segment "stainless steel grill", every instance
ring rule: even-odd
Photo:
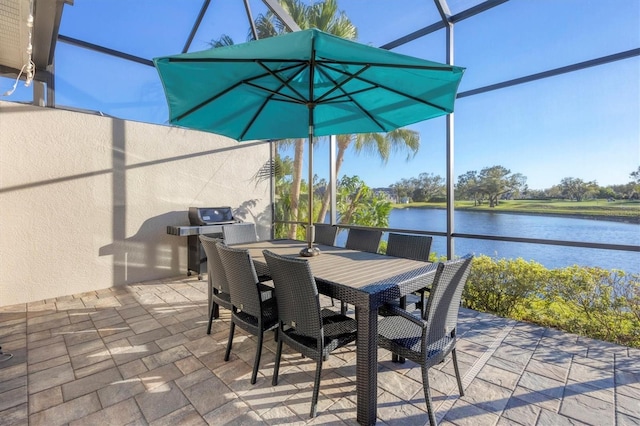
[[[186,236],[188,240],[188,264],[187,275],[190,276],[194,272],[198,273],[198,278],[202,279],[207,269],[207,260],[206,255],[199,239],[199,235],[204,234],[216,238],[222,238],[222,226],[242,222],[233,217],[231,207],[211,207],[207,208],[199,207],[190,207],[188,213],[190,225],[178,226],[167,226],[167,234],[178,236]]]

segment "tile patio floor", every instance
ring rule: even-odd
[[[271,332],[267,335],[258,383],[248,384],[256,342],[237,329],[231,361],[222,361],[228,330],[228,311],[222,310],[222,321],[215,321],[212,335],[206,335],[206,306],[205,281],[185,277],[107,289],[21,305],[0,307],[0,346],[14,358],[0,364],[0,424],[63,425],[279,424],[355,424],[355,350],[352,345],[332,356],[324,365],[317,417],[311,421],[308,415],[315,364],[289,351],[283,359],[278,387],[271,386],[275,346]],[[640,425],[640,351],[463,309],[459,323],[460,339],[458,347],[466,396],[459,398],[450,360],[429,373],[437,415],[441,424],[470,425]],[[422,425],[428,422],[421,384],[420,368],[411,363],[391,364],[389,352],[379,351],[378,424]]]

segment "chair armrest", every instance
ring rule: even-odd
[[[426,322],[403,309],[396,306],[390,305],[385,305],[384,307],[387,312],[389,316],[400,316],[424,329],[426,328]]]

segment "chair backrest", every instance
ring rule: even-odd
[[[336,241],[338,231],[338,227],[334,225],[324,224],[314,224],[315,231],[314,242],[318,244],[334,246]]]
[[[437,341],[447,336],[450,336],[456,327],[462,292],[470,271],[472,260],[472,255],[468,255],[462,258],[441,263],[439,263],[433,285],[430,292],[427,305],[424,314],[424,319],[427,320],[426,340],[425,345]]]
[[[223,293],[229,294],[229,287],[222,263],[218,251],[216,244],[224,242],[222,239],[209,237],[205,235],[200,235],[199,238],[205,251],[207,258],[207,262],[208,280],[211,288],[215,288],[219,291]]]
[[[239,244],[244,243],[253,242],[257,241],[256,227],[254,223],[236,223],[238,224],[224,225],[222,226],[224,241],[226,245]]]
[[[423,261],[428,261],[433,237],[424,235],[414,235],[393,233],[389,233],[386,254],[392,256]]]
[[[349,249],[364,251],[368,252],[377,253],[382,236],[383,231],[362,229],[349,229],[345,247]]]
[[[253,262],[251,258],[248,250],[237,249],[228,247],[221,243],[216,244],[229,286],[229,292],[232,305],[245,313],[258,318],[261,318],[261,297],[258,285],[258,279]]]
[[[295,328],[297,334],[316,339],[321,343],[323,337],[319,295],[316,283],[307,260],[281,256],[264,249],[263,253],[269,268],[270,273],[273,280],[278,308],[278,316],[282,325]]]

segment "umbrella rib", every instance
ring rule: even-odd
[[[269,101],[271,97],[271,96],[265,99],[265,100],[260,107],[256,112],[251,119],[247,124],[240,135],[240,140],[243,140],[246,134],[249,130]]]
[[[174,58],[168,57],[167,62],[195,63],[216,62],[239,63],[253,63],[257,60],[254,58]],[[363,62],[342,61],[338,62],[333,60],[329,60],[317,59],[316,62],[324,65],[329,64],[361,65],[369,65],[379,67],[398,68],[397,64]],[[455,67],[451,66],[432,66],[424,65],[404,64],[400,67],[407,69],[414,69],[440,71],[453,71]],[[291,59],[265,58],[259,60],[262,62],[274,62],[278,63],[287,62],[295,62]],[[300,62],[309,62],[307,61],[297,61]]]
[[[229,87],[223,91],[199,103],[175,118],[176,121],[180,121],[186,116],[201,108],[205,105],[216,100],[227,93],[244,84],[273,93],[277,93],[265,88],[252,83],[251,80],[259,79],[273,73],[271,71],[268,75],[267,73],[252,77],[246,80],[240,81]],[[305,63],[297,60],[298,63],[282,69],[282,71],[286,71],[302,66],[304,69]],[[288,97],[297,102],[301,102],[298,100],[293,97]],[[260,65],[268,71],[270,70],[260,63]],[[283,93],[279,95],[286,97]],[[202,61],[193,61],[197,63]],[[298,93],[303,100],[304,98]],[[257,62],[254,60],[250,62]]]
[[[263,64],[263,62],[278,62],[278,60],[262,60],[257,63],[270,74],[276,78],[300,97],[300,99],[270,90],[250,82],[263,77],[267,74],[253,77],[249,80],[241,81],[212,97],[198,104],[176,117],[177,122],[178,121],[209,103],[214,101],[242,84],[246,84],[256,88],[282,96],[298,103],[303,103],[305,98],[286,81]],[[371,88],[380,88],[448,113],[452,111],[430,102],[396,90],[390,87],[381,85],[358,76],[368,68],[372,64],[351,62],[344,64],[363,65],[366,67],[355,74],[349,74],[338,68],[331,66],[336,64],[335,62],[323,61],[318,61],[325,67],[334,71],[348,76],[349,78],[343,82],[337,87],[323,95],[320,99],[324,98],[329,94],[338,89],[347,82],[355,78],[356,79],[374,86]],[[169,61],[184,62],[219,62],[210,58],[208,60],[195,58],[190,59],[182,58],[173,58]],[[452,67],[439,67],[413,66],[408,68],[442,71],[452,70]],[[282,70],[288,70],[307,65],[307,62],[300,62]],[[236,60],[231,62],[256,62],[255,58],[254,60]],[[395,67],[391,65],[374,64],[378,66]],[[323,72],[334,84],[338,84],[324,72]],[[353,101],[350,95],[345,92],[345,96]],[[382,126],[368,114],[377,125]]]
[[[259,61],[255,61],[263,68],[282,83],[280,87],[275,91],[258,85],[250,81],[245,81],[244,84],[248,85],[271,94],[267,97],[248,123],[245,127],[240,136],[240,139],[243,139],[253,124],[257,119],[268,103],[277,95],[287,98],[296,103],[305,103],[303,96],[293,88],[289,86],[288,82],[295,78],[299,71],[293,74],[288,80],[284,80],[278,75],[274,73],[267,67]],[[295,92],[300,98],[300,99],[280,93],[279,91],[286,86]],[[302,66],[304,70],[304,64],[298,64],[298,65],[285,68],[287,70]]]
[[[169,57],[166,61],[170,62],[193,63],[215,63],[219,62],[230,63],[256,63],[256,58],[188,58],[173,58]],[[305,60],[286,59],[270,58],[265,58],[261,59],[258,59],[262,62],[290,63],[298,62],[302,64],[309,63]]]
[[[337,103],[346,102],[338,100],[345,97],[349,97],[349,100],[353,100],[348,96],[351,96],[358,94],[376,89],[376,87],[367,87],[369,88],[365,88],[347,93],[345,92],[342,94],[337,94],[336,96],[324,99],[323,102],[324,104],[329,103]]]
[[[201,108],[205,105],[209,103],[214,101],[225,94],[233,90],[237,87],[243,84],[242,80],[233,85],[221,92],[205,100],[194,106],[188,110],[179,115],[175,119],[176,121],[180,121],[186,116]]]
[[[374,122],[381,130],[381,131],[385,131],[386,130],[384,126],[375,118],[372,115],[368,110],[364,108],[354,99],[349,95],[347,95],[356,106],[358,108]]]
[[[412,100],[429,106],[437,109],[442,111],[446,113],[454,112],[448,109],[428,101],[403,92],[397,90],[385,85],[382,85],[361,77],[355,77],[360,81],[367,83],[377,88],[383,89]],[[330,67],[325,64],[326,67],[341,74],[350,75],[342,70]]]
[[[341,72],[349,77],[345,81],[339,84],[321,67],[316,68],[328,79],[337,87],[328,92],[330,93],[335,90],[339,90],[343,92],[343,96],[345,96],[363,113],[374,123],[382,130],[380,131],[385,131],[385,127],[375,118],[372,115],[369,111],[361,106],[352,96],[353,94],[362,92],[347,93],[342,87],[343,84],[352,79],[358,77],[356,76],[368,68],[361,69],[358,73],[352,74]],[[374,89],[377,85],[372,85]],[[334,68],[328,67],[326,67],[332,69]],[[338,97],[333,98],[337,99]]]
[[[450,72],[456,68],[452,66],[432,66],[424,65],[402,64],[377,63],[367,62],[338,61],[332,60],[326,60],[320,59],[315,62],[324,66],[335,65],[339,64],[342,65],[368,66],[375,67],[392,68],[413,69],[424,70],[439,71]]]
[[[285,86],[284,84],[277,89],[276,90],[267,88],[245,80],[244,84],[266,92],[271,94],[268,99],[271,100],[276,95],[280,96],[285,99],[276,99],[284,102],[289,101],[296,103],[303,104],[307,101],[304,99],[299,99],[292,96],[281,93],[277,90],[283,89],[281,88]]]
[[[357,72],[352,74],[348,74],[347,78],[339,83],[333,80],[330,75],[323,70],[322,67],[316,67],[320,72],[334,84],[333,88],[318,98],[315,102],[322,102],[324,98],[325,98],[332,93],[340,89],[344,94],[348,96],[347,92],[341,89],[344,85],[355,78],[363,72],[369,69],[369,65],[365,66]],[[334,69],[329,67],[327,68]]]
[[[289,80],[285,81],[270,69],[264,65],[262,60],[254,60],[253,63],[256,63],[268,72],[242,81],[242,83],[272,94],[276,94],[298,103],[302,103],[306,102],[303,95],[302,95],[290,86],[287,83],[293,79],[302,70],[307,66],[307,63],[303,61],[295,61],[295,64],[286,67],[278,70],[280,72],[288,71],[293,69],[300,68]],[[253,82],[254,80],[258,80],[268,75],[270,75],[279,80],[283,84],[279,88],[275,90],[267,88]],[[285,85],[298,95],[299,99],[279,92]]]

